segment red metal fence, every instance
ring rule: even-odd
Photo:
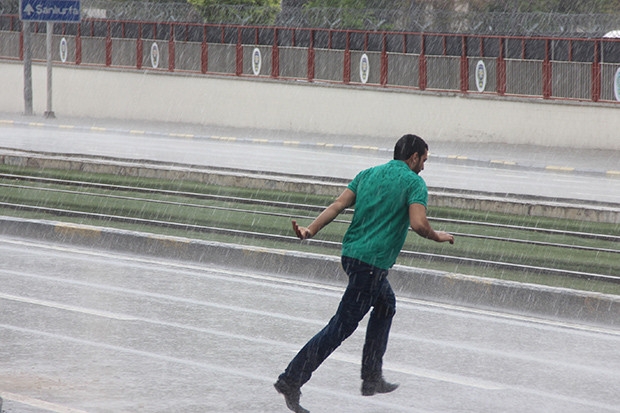
[[[55,24],[53,59],[60,64],[68,64],[227,75],[348,84],[370,87],[404,88],[458,93],[617,103],[620,99],[620,39],[484,36],[426,33],[354,31],[279,27],[261,27],[176,23],[164,23],[86,19],[78,24]],[[0,58],[23,59],[23,38],[22,25],[17,16],[0,16]],[[45,24],[34,23],[33,60],[45,60]],[[59,50],[63,42],[65,55]]]

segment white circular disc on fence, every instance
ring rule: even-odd
[[[60,41],[59,49],[59,53],[61,61],[64,63],[67,61],[68,51],[68,46],[66,38],[63,37]]]
[[[620,101],[620,68],[618,68],[615,74],[614,81],[614,89],[615,97],[617,101]]]
[[[153,43],[151,47],[150,56],[151,63],[153,68],[157,68],[159,64],[160,54],[159,49],[157,43]]]
[[[369,60],[367,54],[363,54],[360,59],[359,71],[360,77],[360,81],[364,84],[368,83],[369,73]]]
[[[482,60],[481,60],[477,62],[475,75],[476,83],[477,90],[480,92],[484,92],[487,82],[487,72],[485,64]]]
[[[258,48],[254,48],[254,49],[252,53],[252,68],[254,75],[258,76],[260,74],[262,63],[262,56],[260,51]]]

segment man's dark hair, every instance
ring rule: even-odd
[[[394,150],[394,159],[404,161],[410,158],[414,153],[418,153],[422,157],[428,149],[428,146],[424,140],[419,136],[410,134],[406,134],[399,139],[395,145]]]

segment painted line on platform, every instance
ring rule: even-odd
[[[490,163],[493,164],[497,164],[509,166],[516,166],[517,164],[517,162],[504,160],[491,160]]]
[[[181,297],[113,286],[96,284],[84,281],[61,279],[44,275],[29,274],[7,270],[0,269],[0,273],[18,277],[28,277],[41,280],[68,284],[111,292],[119,292],[144,297],[206,307],[216,308],[222,310],[273,318],[313,325],[321,328],[325,324],[324,320],[297,317],[285,314],[269,311],[261,311],[250,308],[220,304],[204,301],[188,299]],[[232,282],[252,282],[245,278],[258,279],[255,284],[265,286],[265,279],[279,283],[269,285],[269,288],[287,289],[306,294],[318,294],[324,296],[328,295],[337,300],[345,288],[324,285],[315,283],[304,282],[305,288],[299,285],[293,280],[285,280],[285,284],[295,284],[291,287],[279,285],[283,280],[275,277],[253,276],[242,272],[213,269],[195,268],[202,273],[187,275]],[[572,364],[559,363],[549,360],[529,357],[528,355],[508,354],[496,350],[425,339],[401,333],[392,333],[393,337],[408,341],[421,342],[439,347],[446,347],[483,354],[516,359],[524,361],[555,365],[560,365],[573,369],[591,372],[591,367]],[[111,318],[124,319],[187,330],[266,345],[279,346],[286,345],[290,348],[296,349],[295,345],[286,343],[279,340],[262,339],[183,324],[121,314],[112,314]],[[407,307],[412,311],[446,311],[446,305],[438,304],[430,305],[424,301],[398,298],[400,308]],[[505,320],[503,316],[498,317],[490,311],[472,309],[466,315],[499,318],[504,322],[513,320]],[[539,319],[532,318],[528,324],[541,324]],[[458,314],[463,312],[456,305],[451,310]],[[559,326],[565,329],[572,326],[566,323]],[[359,327],[360,334],[365,334],[365,328]],[[181,268],[187,271],[194,271],[194,269]],[[522,317],[518,317],[518,322],[523,322]],[[231,280],[230,277],[235,277],[239,280]],[[596,332],[606,334],[605,330]],[[178,276],[184,273],[175,272]],[[557,323],[550,327],[558,327]],[[599,368],[595,372],[602,373]],[[158,266],[163,264],[154,264]]]
[[[447,373],[409,367],[405,367],[386,364],[383,369],[426,379],[439,381],[466,387],[470,387],[490,391],[504,391],[509,390],[526,394],[532,394],[546,398],[565,402],[569,401],[575,404],[613,410],[614,406],[593,400],[586,400],[581,398],[566,396],[521,386],[507,385],[479,379]],[[122,352],[148,358],[206,369],[207,370],[264,382],[273,382],[273,378],[257,374],[244,370],[226,367],[217,364],[190,360],[178,357],[165,355],[142,350],[104,343],[26,328],[0,324],[0,328],[27,334],[31,334],[92,347],[96,347],[115,352]],[[359,364],[359,357],[338,353],[333,353],[330,358],[346,363]],[[394,406],[390,403],[385,403],[378,399],[368,399],[367,401],[379,406],[399,407],[401,410],[411,412],[411,407]],[[78,410],[51,410],[58,413],[83,413]],[[358,396],[349,395],[343,396],[359,400]],[[50,407],[64,407],[51,404]]]
[[[120,321],[137,321],[136,317],[116,313],[112,313],[107,311],[97,310],[54,302],[50,301],[33,298],[0,293],[0,299],[2,299],[52,308],[59,309],[67,311],[74,312],[102,317]]]
[[[475,378],[426,369],[418,368],[404,365],[400,363],[384,363],[383,368],[387,370],[413,376],[445,382],[458,385],[486,390],[505,390],[506,387],[498,383],[484,380],[480,380]],[[332,353],[329,357],[340,361],[355,364],[359,364],[359,358],[350,354],[336,353]]]
[[[572,167],[560,166],[553,165],[549,165],[545,167],[545,170],[551,171],[564,172],[574,172],[575,170],[576,169]]]
[[[101,316],[122,321],[131,321],[183,330],[248,342],[262,346],[272,346],[276,348],[286,347],[291,353],[298,350],[298,344],[288,343],[284,341],[265,338],[261,338],[203,327],[197,327],[185,324],[141,317],[136,317],[123,314],[115,314],[104,312],[79,309],[78,312]],[[512,358],[524,361],[560,366],[593,374],[616,374],[612,371],[604,372],[599,368],[593,369],[588,366],[582,366],[578,364],[559,363],[545,359],[530,357],[488,349],[481,349],[474,346],[465,346],[433,340],[427,340],[393,332],[392,337],[408,341],[422,342],[439,348],[444,347],[452,348],[458,351],[466,351],[499,357]],[[471,379],[467,377],[418,368],[411,366],[406,366],[401,363],[397,366],[393,365],[386,368],[398,372],[461,385],[489,390],[499,390],[496,385],[483,381]],[[40,304],[50,307],[73,310],[71,306],[39,300],[25,299],[18,299],[14,301],[31,302],[35,304]],[[313,324],[319,327],[324,326],[325,320],[300,319],[300,321]],[[345,362],[357,363],[357,357],[349,356],[345,359],[335,359]],[[254,312],[243,308],[238,310],[245,314]],[[365,334],[365,328],[361,327],[358,330],[359,334]],[[164,299],[175,300],[176,297],[168,296],[163,296]],[[269,317],[274,317],[275,313],[265,313]]]
[[[200,307],[213,308],[226,311],[254,315],[253,316],[274,318],[284,320],[290,322],[298,322],[320,326],[324,325],[324,321],[320,320],[294,316],[284,313],[280,313],[227,304],[221,304],[213,302],[145,291],[131,288],[119,287],[111,285],[100,284],[79,280],[58,278],[44,275],[20,272],[9,270],[0,269],[0,274],[4,274],[12,276],[39,280],[58,284],[62,284],[86,288],[113,293],[121,293],[126,295],[148,299],[163,300],[173,303],[178,303]],[[93,315],[103,316],[103,312],[97,315],[94,309],[91,313]],[[49,302],[49,307],[56,307],[55,303]],[[57,309],[65,305],[57,304]],[[87,313],[88,309],[84,309],[83,313]],[[77,310],[76,306],[71,310]],[[68,305],[66,309],[71,309]]]
[[[275,378],[250,372],[250,371],[222,366],[217,364],[191,360],[178,357],[165,355],[142,350],[104,343],[68,336],[4,324],[0,324],[0,328],[27,334],[36,335],[67,342],[109,350],[115,353],[120,352],[137,356],[173,363],[204,369],[208,371],[237,376],[242,378],[264,382],[273,383]],[[406,407],[383,401],[378,398],[368,399],[364,398],[364,404],[371,404],[379,407],[395,409],[405,412],[412,412],[411,407]],[[333,392],[340,397],[348,399],[354,402],[360,402],[360,397],[357,395],[352,395],[341,392]],[[72,409],[74,410],[51,410],[57,413],[88,413],[83,411]],[[50,408],[55,406],[62,407],[61,406],[50,404]],[[321,388],[315,388],[321,392]]]
[[[404,366],[399,364],[389,363],[383,365],[384,370],[392,371],[417,377],[439,381],[466,387],[471,387],[489,391],[512,391],[564,402],[569,401],[573,403],[585,406],[595,407],[602,409],[616,411],[617,407],[612,405],[592,400],[558,394],[532,388],[479,379],[473,377],[454,374],[426,369]],[[350,354],[332,353],[329,357],[342,361],[355,364],[359,364],[359,357],[354,357]]]
[[[113,317],[105,317],[121,321],[131,321],[163,327],[168,327],[180,330],[195,332],[234,340],[243,341],[256,344],[262,347],[266,345],[277,347],[287,347],[291,352],[299,347],[297,344],[293,344],[280,340],[275,340],[234,333],[228,330],[224,331],[205,327],[197,327],[190,325],[147,318],[122,314],[113,314]],[[317,320],[316,324],[321,326],[325,323]],[[99,316],[98,312],[94,310],[90,313]],[[59,308],[65,306],[57,303]]]
[[[57,413],[88,413],[88,412],[81,410],[49,402],[42,400],[19,394],[3,391],[0,392],[0,393],[4,399],[23,404],[33,407],[38,408]]]
[[[103,231],[101,227],[92,226],[80,224],[76,224],[69,222],[60,222],[54,225],[54,230],[56,233],[63,234],[67,236],[73,235],[91,238],[100,238]]]
[[[193,139],[195,135],[191,134],[175,133],[170,133],[166,136],[182,138]]]
[[[73,247],[43,244],[20,240],[0,239],[0,242],[17,245],[29,246],[56,251],[61,251],[116,260],[120,259],[145,265],[163,266],[195,271],[201,273],[208,271],[234,276],[244,279],[252,279],[262,281],[268,281],[298,287],[311,288],[314,294],[322,290],[341,295],[345,288],[341,286],[333,286],[319,283],[286,278],[218,268],[209,268],[199,265],[154,259],[153,257],[145,258],[121,255],[110,252],[89,250]],[[399,302],[424,308],[452,311],[460,313],[499,318],[516,322],[523,322],[559,328],[564,328],[589,333],[604,334],[614,336],[620,336],[620,330],[609,328],[546,319],[523,315],[505,313],[484,309],[479,309],[451,304],[441,303],[403,297],[398,297]],[[165,242],[165,236],[159,237]],[[287,251],[281,251],[286,256]]]

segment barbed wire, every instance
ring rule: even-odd
[[[279,8],[222,5],[199,9],[187,3],[135,1],[81,0],[82,17],[104,18],[119,20],[130,20],[248,25],[262,25],[290,27],[402,31],[493,35],[522,35],[598,37],[611,30],[620,30],[620,14],[598,14],[548,13],[525,13],[517,11],[485,12],[445,10],[419,6],[398,10],[386,8],[363,9],[287,7]],[[19,14],[19,0],[0,0],[0,14]]]
[[[180,2],[164,2],[130,1],[90,0],[81,0],[83,17],[94,17],[118,20],[135,20],[165,22],[203,22],[203,18],[197,9],[188,3]]]
[[[283,10],[278,17],[278,24],[284,26],[343,28],[351,28],[367,30],[385,30],[496,35],[504,35],[599,36],[609,31],[620,29],[620,15],[600,14],[529,13],[515,12],[462,12],[422,8],[417,7],[403,10],[369,9],[362,10],[340,9],[306,9],[302,8]]]

